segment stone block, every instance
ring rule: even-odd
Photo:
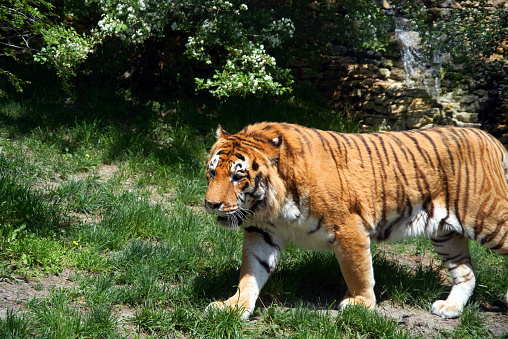
[[[375,105],[375,102],[373,101],[366,101],[368,102],[364,102],[362,106],[364,110],[373,110]]]
[[[416,118],[420,119],[424,117],[425,115],[425,110],[409,110],[406,114],[407,117]]]
[[[390,74],[390,78],[397,81],[404,81],[405,79],[405,73],[403,69],[399,68],[392,68]]]
[[[390,118],[394,119],[398,119],[404,116],[408,109],[408,107],[407,105],[399,104],[393,104],[388,106],[387,105],[389,116]]]
[[[462,106],[462,110],[466,112],[475,113],[479,112],[480,108],[480,106],[479,101],[475,101],[468,105],[460,105]]]
[[[454,117],[459,121],[461,122],[468,123],[477,123],[478,121],[478,114],[476,113],[461,112],[457,112]]]
[[[429,109],[428,109],[424,111],[425,115],[429,117],[441,116],[443,114],[442,110],[438,107],[434,107]]]
[[[384,106],[380,105],[374,105],[373,108],[376,112],[382,114],[386,114],[384,115],[388,114],[388,108]]]
[[[414,98],[404,96],[400,96],[394,100],[394,103],[398,104],[402,104],[409,105],[412,103],[413,99]]]
[[[380,76],[384,77],[385,78],[389,78],[391,74],[390,70],[386,68],[380,68],[379,71]]]
[[[361,89],[353,89],[350,93],[349,95],[352,97],[362,97],[364,95],[365,91]]]
[[[459,101],[460,103],[465,104],[469,104],[474,102],[478,100],[479,99],[478,96],[477,96],[473,94],[469,94],[469,95],[462,96]]]
[[[424,124],[426,123],[425,119],[420,118],[416,118],[410,117],[412,118],[407,118],[405,122],[406,122],[406,126],[410,129],[415,129],[419,128]]]
[[[473,92],[476,95],[481,97],[489,95],[488,94],[488,92],[486,90],[480,89]]]
[[[392,130],[398,131],[402,130],[406,130],[407,128],[406,124],[404,120],[398,120],[394,122],[393,122],[392,126]]]
[[[373,85],[375,81],[373,78],[367,78],[364,80],[360,81],[358,85],[359,87],[364,89],[368,89],[372,88]]]
[[[433,103],[429,101],[431,100],[426,100],[421,98],[416,98],[411,102],[410,107],[411,110],[423,110],[432,108]]]
[[[384,100],[385,102],[387,97],[386,94],[382,93],[377,95],[374,98],[375,103],[378,104],[383,104]]]

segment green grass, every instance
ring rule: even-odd
[[[266,120],[289,121],[326,129],[354,132],[359,125],[327,109],[318,101],[306,101],[313,96],[303,90],[296,93],[296,99],[273,102],[248,98],[219,105],[185,98],[144,99],[124,90],[84,91],[77,99],[67,100],[53,87],[45,87],[34,94],[14,94],[0,103],[0,277],[6,280],[25,279],[34,283],[44,274],[58,274],[64,269],[72,271],[73,288],[51,290],[49,297],[33,299],[23,303],[18,311],[9,310],[0,321],[0,337],[87,338],[159,337],[210,338],[278,337],[289,338],[411,338],[395,321],[359,307],[349,308],[335,316],[322,310],[335,307],[347,289],[334,254],[306,251],[290,246],[282,255],[279,265],[261,293],[257,318],[246,322],[240,321],[236,313],[231,310],[203,312],[209,302],[231,296],[234,292],[241,260],[241,233],[222,230],[200,207],[206,188],[204,165],[218,122],[231,133],[252,122]],[[443,282],[438,269],[431,267],[409,268],[374,254],[377,299],[429,309],[432,302],[444,293]],[[499,302],[508,288],[508,262],[480,246],[472,245],[473,258],[477,264],[478,280],[474,303],[469,306],[454,332],[442,334],[450,337],[485,336],[486,332],[478,304]],[[433,251],[427,241],[417,239],[397,245],[402,254],[408,248],[427,255]],[[123,317],[122,310],[131,310]]]

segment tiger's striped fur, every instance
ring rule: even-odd
[[[261,123],[248,126],[238,133],[231,136],[219,126],[217,143],[212,147],[206,171],[209,184],[205,199],[206,210],[217,215],[219,223],[228,229],[242,225],[244,230],[243,252],[239,286],[236,294],[224,303],[213,303],[217,307],[242,307],[244,319],[253,312],[259,292],[275,268],[281,252],[288,243],[292,242],[309,249],[334,250],[349,290],[341,303],[341,308],[354,303],[362,303],[371,308],[375,307],[374,282],[370,245],[371,240],[399,240],[410,236],[427,235],[453,277],[453,287],[447,299],[433,303],[432,312],[445,318],[458,317],[473,291],[475,280],[468,244],[469,239],[473,239],[504,256],[508,256],[508,159],[506,150],[496,139],[481,130],[466,128],[443,127],[413,131],[366,134],[344,134],[283,123]]]

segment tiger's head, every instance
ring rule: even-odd
[[[257,214],[261,210],[266,210],[266,204],[277,205],[273,200],[277,190],[273,180],[277,175],[275,165],[278,159],[283,139],[281,135],[263,135],[246,133],[247,128],[235,135],[228,134],[219,124],[217,131],[217,140],[211,150],[210,157],[208,161],[206,174],[208,182],[208,187],[204,202],[205,208],[208,213],[217,215],[218,223],[225,228],[235,228],[241,225],[245,219]]]

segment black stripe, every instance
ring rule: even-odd
[[[241,154],[237,153],[235,153],[235,156],[239,159],[243,161],[245,161],[245,157]]]
[[[311,234],[317,232],[321,227],[321,223],[323,219],[324,215],[322,215],[317,224],[316,227],[309,231],[308,230],[308,234]]]
[[[378,139],[384,152],[385,158],[387,161],[387,166],[391,165],[390,164],[390,160],[388,155],[387,150],[385,146],[384,138],[380,135],[377,133],[371,134],[374,136]]]
[[[254,226],[249,226],[251,227],[244,228],[246,232],[252,233],[254,232],[262,235],[265,242],[271,246],[275,248],[279,251],[280,251],[280,246],[272,241],[271,237],[270,237],[269,233],[261,229]]]
[[[224,154],[229,155],[230,153],[230,151],[220,150],[216,153],[216,155],[220,155]]]
[[[491,233],[485,236],[486,237],[482,239],[481,243],[484,244],[490,242],[495,239],[504,225],[508,220],[508,216],[506,215],[503,216],[503,217],[498,223],[495,230]],[[476,227],[475,229],[475,237],[476,235]]]
[[[403,153],[406,159],[406,161],[409,161],[405,148],[407,149],[407,147],[398,136],[394,133],[390,133],[392,132],[388,133],[385,135],[395,141],[395,143],[399,146],[399,150]]]
[[[329,132],[327,132],[334,140],[337,146],[338,152],[341,153],[342,148],[340,143],[334,134],[335,133]],[[347,166],[348,158],[347,153],[347,149],[348,148],[344,147],[344,155],[345,163]]]
[[[335,167],[338,169],[340,168],[339,164],[337,161],[337,159],[335,153],[327,139],[323,137],[322,133],[325,133],[323,132],[315,129],[311,129],[316,133],[317,133],[321,141],[323,147],[326,152],[327,149],[335,163]],[[326,142],[326,146],[325,144]]]
[[[440,227],[442,228],[446,222],[449,216],[450,200],[448,177],[445,169],[442,163],[440,154],[439,153],[437,149],[437,147],[433,139],[425,132],[427,131],[421,131],[420,133],[429,141],[432,146],[438,162],[438,168],[441,173],[442,179],[445,185],[446,207],[447,214],[440,222]]]
[[[382,223],[386,223],[387,219],[386,220],[387,210],[387,199],[386,182],[385,182],[387,178],[386,167],[384,160],[385,158],[382,157],[377,145],[375,141],[375,139],[370,138],[370,140],[374,147],[381,169],[382,174],[381,181],[382,195],[383,207],[381,221]]]
[[[492,247],[490,248],[495,251],[501,249],[503,246],[505,242],[508,235],[508,230],[504,235],[500,241],[496,246]]]
[[[444,262],[453,261],[457,262],[456,259],[462,256],[463,258],[463,253],[460,253],[456,255],[451,257],[448,257],[449,253],[444,255],[442,256],[447,258],[442,258],[442,259]],[[463,259],[462,257],[461,259]]]
[[[292,126],[294,131],[298,133],[305,142],[306,145],[309,150],[311,149],[311,143],[308,138],[304,135],[302,130],[297,128],[294,126]],[[304,152],[303,146],[301,149],[301,154],[305,153]]]
[[[410,185],[409,184],[409,182],[406,176],[404,169],[394,148],[391,143],[387,144],[389,145],[392,151],[393,157],[394,155],[395,163],[396,163],[400,173],[404,179],[405,185],[406,186]],[[401,149],[400,146],[399,149]]]
[[[256,255],[253,256],[256,258],[256,259],[266,271],[269,275],[271,274],[273,270],[268,263],[260,258]]]
[[[356,141],[356,140],[352,137],[357,135],[355,135],[351,135],[349,139],[353,142],[358,152],[359,158],[360,156],[361,167],[364,168],[363,158],[362,153]]]
[[[250,184],[247,180],[240,190],[243,191],[249,187]]]
[[[440,238],[438,239],[434,238],[430,238],[431,242],[434,243],[443,243],[449,241],[453,236],[455,232],[451,232],[447,235],[440,236]]]

